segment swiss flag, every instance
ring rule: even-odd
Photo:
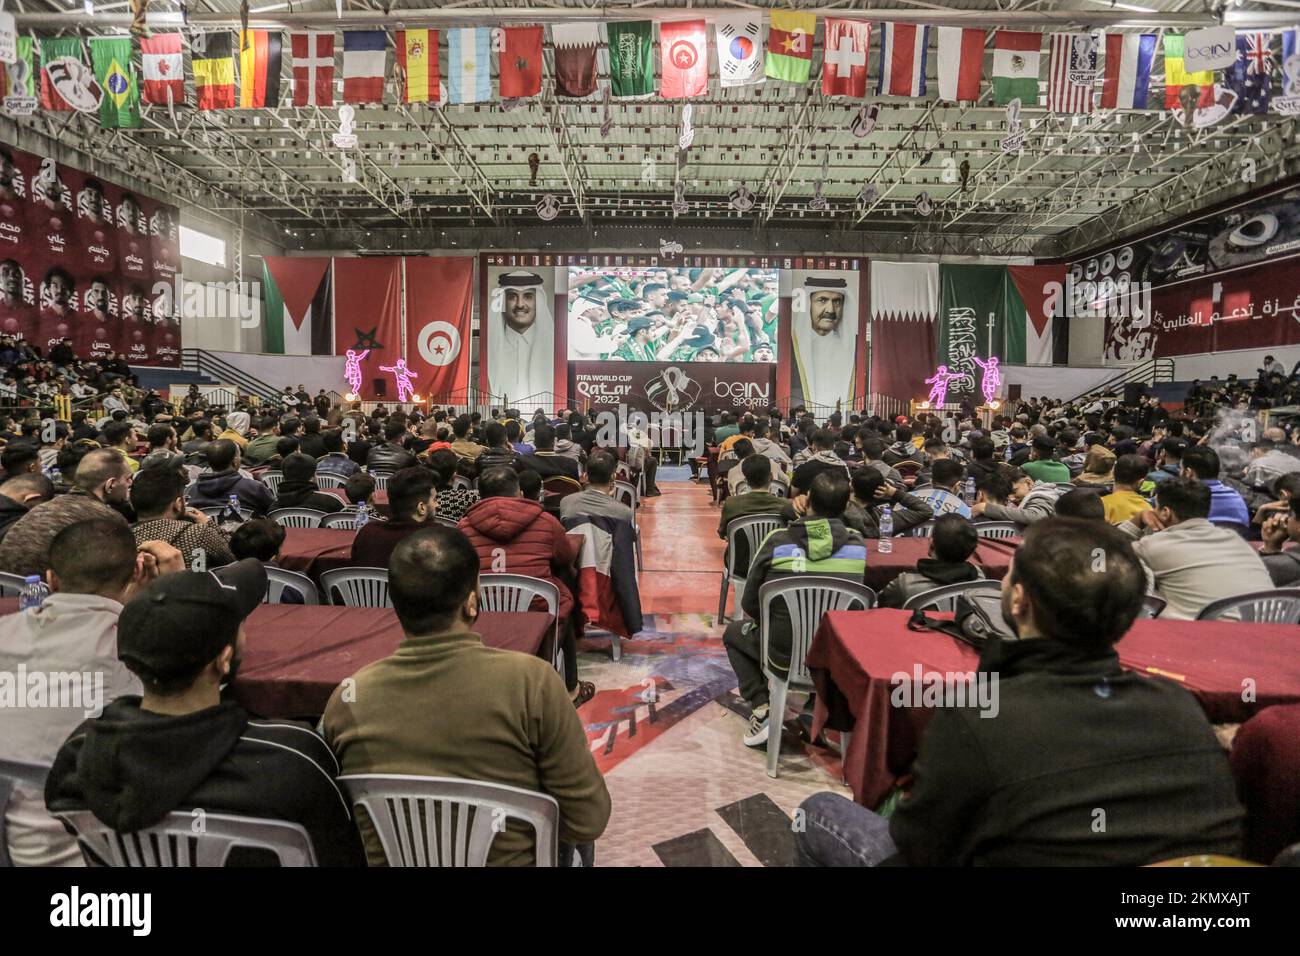
[[[836,96],[865,97],[867,89],[868,53],[870,38],[870,23],[866,21],[827,18],[825,29],[825,46],[822,71],[822,90],[825,95]]]
[[[542,67],[543,32],[542,26],[505,27],[503,47],[499,55],[499,76],[500,96],[504,99],[509,99],[536,96],[541,91]]]
[[[300,32],[291,34],[293,85],[294,106],[299,107],[311,105],[320,106],[332,106],[334,99],[334,34],[330,32]]]
[[[170,102],[176,106],[185,102],[182,50],[182,36],[178,33],[168,34],[159,34],[139,40],[142,62],[142,74],[141,95],[144,103],[165,105]]]
[[[665,98],[681,98],[702,96],[708,93],[707,23],[703,20],[688,21],[667,21],[660,24],[661,75],[661,96]]]

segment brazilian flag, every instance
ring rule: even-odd
[[[139,85],[132,69],[132,40],[128,37],[91,38],[91,56],[96,79],[102,90],[100,106],[101,128],[139,128],[142,124],[139,105]]]

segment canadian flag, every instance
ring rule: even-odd
[[[299,107],[311,105],[320,106],[332,106],[334,98],[334,34],[330,32],[313,32],[291,33],[294,106]]]
[[[182,50],[182,36],[178,33],[168,34],[156,34],[149,38],[140,38],[143,78],[141,93],[143,101],[150,104],[180,104],[185,101]]]
[[[825,30],[825,47],[822,72],[822,90],[825,95],[836,96],[865,97],[867,87],[867,66],[871,27],[868,21],[827,18]]]

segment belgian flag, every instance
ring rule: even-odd
[[[234,65],[230,32],[200,34],[192,44],[192,67],[195,81],[198,109],[203,110],[226,109],[235,107]]]
[[[263,30],[243,30],[241,34],[239,107],[244,108],[274,108],[278,106],[281,71],[282,40],[280,33]]]

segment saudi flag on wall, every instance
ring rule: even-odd
[[[263,286],[264,351],[268,353],[300,355],[333,355],[332,300],[330,267],[331,258],[271,257],[264,257]]]
[[[941,265],[939,331],[936,364],[946,365],[949,372],[961,376],[950,381],[949,394],[954,398],[960,394],[977,392],[984,372],[974,359],[1003,354],[1005,267],[994,265]]]

